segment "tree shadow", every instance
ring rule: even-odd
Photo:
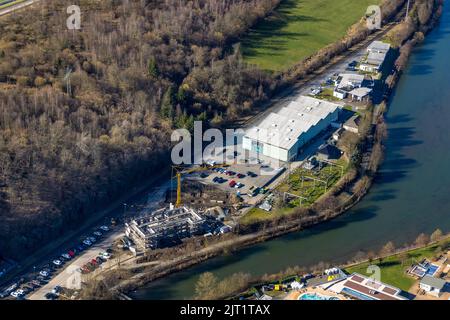
[[[273,51],[270,55],[280,55],[276,52],[283,50],[289,42],[294,41],[309,35],[309,33],[301,32],[297,32],[284,30],[289,24],[297,22],[315,22],[324,21],[324,19],[303,15],[296,14],[295,11],[298,5],[298,1],[292,0],[284,0],[276,11],[268,17],[263,20],[254,27],[250,29],[249,33],[241,40],[243,53],[246,57],[256,57],[261,49]]]

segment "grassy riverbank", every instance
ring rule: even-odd
[[[448,238],[424,247],[397,253],[391,256],[373,261],[367,261],[363,263],[351,266],[345,269],[346,272],[350,274],[356,272],[364,275],[371,276],[372,274],[368,273],[367,269],[369,265],[375,265],[379,267],[381,271],[381,281],[397,287],[407,292],[412,286],[416,280],[412,277],[407,275],[406,272],[407,268],[413,264],[419,262],[425,258],[430,259],[439,254],[443,248],[447,248],[450,244],[450,238]]]

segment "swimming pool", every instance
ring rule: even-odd
[[[329,296],[325,296],[315,293],[305,293],[298,298],[298,300],[339,300],[338,298]]]
[[[439,266],[432,264],[430,264],[426,273],[426,275],[428,275],[433,276],[436,272],[438,270]]]

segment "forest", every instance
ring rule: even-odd
[[[209,120],[214,127],[244,114],[257,102],[266,99],[271,89],[271,76],[242,63],[238,46],[233,46],[239,36],[259,19],[267,15],[280,0],[199,0],[187,1],[127,0],[75,1],[81,8],[81,30],[68,30],[66,8],[75,2],[46,0],[36,7],[0,20],[0,226],[0,255],[18,258],[69,230],[98,209],[169,164],[170,134],[173,128],[190,128],[195,120]]]

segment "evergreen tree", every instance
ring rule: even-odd
[[[173,94],[173,89],[170,87],[165,93],[162,100],[161,107],[161,115],[165,118],[169,119],[173,119],[174,115],[174,111]]]
[[[148,61],[148,75],[154,78],[158,77],[159,73],[159,72],[156,61],[154,57],[150,57]]]

